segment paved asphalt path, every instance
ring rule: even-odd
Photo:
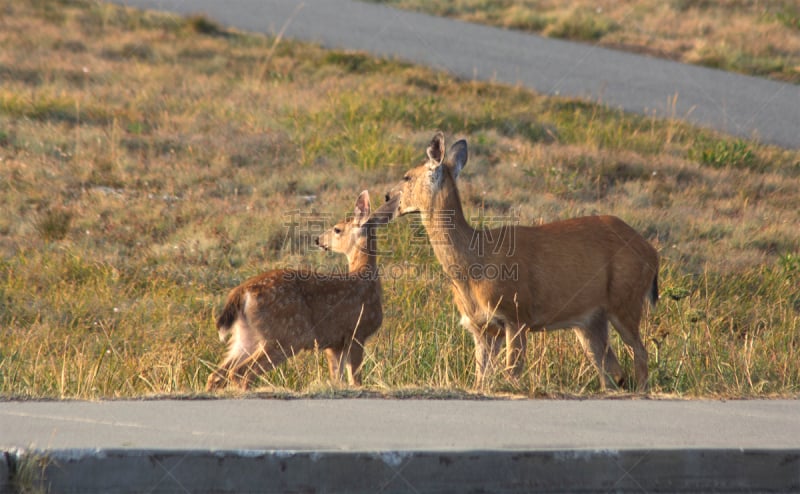
[[[244,30],[274,34],[282,33],[287,37],[316,42],[325,47],[366,51],[377,55],[397,58],[447,71],[467,79],[492,80],[510,84],[520,84],[544,93],[586,98],[633,112],[679,118],[741,137],[751,137],[790,148],[800,148],[800,86],[782,83],[581,44],[552,39],[389,8],[381,5],[348,0],[115,0],[130,6],[170,11],[186,14],[203,13],[224,24]]]
[[[732,401],[612,400],[466,400],[314,399],[282,400],[243,399],[239,400],[198,400],[67,402],[0,402],[0,448],[93,449],[176,449],[342,451],[560,450],[635,449],[800,449],[800,400]]]
[[[800,401],[785,401],[531,400],[328,400],[242,400],[67,402],[0,402],[0,493],[13,492],[18,479],[59,492],[215,492],[340,492],[344,493],[405,492],[663,492],[799,492],[800,483]]]

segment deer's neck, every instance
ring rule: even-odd
[[[348,270],[350,274],[356,274],[369,279],[377,279],[378,272],[377,265],[377,240],[373,230],[371,227],[364,242],[359,242],[352,251],[347,254],[348,262]]]
[[[476,232],[469,224],[464,215],[459,194],[452,177],[447,176],[441,191],[436,196],[433,207],[427,214],[423,214],[422,219],[430,240],[435,255],[445,271],[452,278],[456,278],[467,267],[480,261],[471,248]]]

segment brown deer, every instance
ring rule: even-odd
[[[351,220],[338,223],[315,240],[322,249],[346,254],[349,265],[348,274],[321,274],[308,270],[278,269],[248,279],[229,293],[226,304],[216,323],[221,341],[229,340],[226,358],[208,378],[207,391],[220,388],[231,382],[246,390],[258,374],[271,370],[300,351],[317,348],[324,349],[332,379],[341,381],[346,376],[350,385],[361,385],[360,373],[365,340],[378,330],[382,322],[381,286],[376,261],[376,227],[389,221],[378,212],[371,218],[368,192],[364,190],[355,202],[355,215]]]
[[[633,354],[636,388],[646,391],[648,379],[648,355],[640,337],[639,326],[645,297],[655,304],[658,297],[657,276],[659,260],[656,250],[629,225],[614,216],[588,216],[536,226],[509,225],[489,230],[475,230],[465,219],[456,183],[459,174],[467,161],[467,142],[461,139],[452,146],[446,159],[443,133],[438,132],[427,149],[427,160],[404,175],[403,180],[386,195],[387,205],[391,204],[394,216],[419,212],[434,252],[450,281],[462,324],[474,337],[476,348],[476,384],[481,385],[504,341],[506,346],[505,368],[518,377],[524,365],[527,332],[574,328],[581,344],[599,372],[601,387],[624,385],[624,374],[609,343],[608,323],[609,319]]]

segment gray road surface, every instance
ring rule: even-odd
[[[342,451],[422,450],[547,449],[800,448],[800,401],[728,401],[593,400],[579,401],[520,400],[388,400],[374,399],[304,400],[226,400],[67,402],[0,402],[0,447],[82,448],[175,448]]]
[[[189,14],[203,13],[224,24],[244,30],[274,34],[284,32],[285,36],[319,43],[326,47],[360,50],[383,56],[395,57],[447,71],[467,79],[492,80],[510,84],[520,84],[544,93],[586,98],[633,112],[678,118],[738,136],[751,137],[790,148],[800,148],[800,86],[782,83],[601,48],[588,44],[580,44],[393,9],[380,5],[348,0],[116,0],[127,5]]]
[[[582,401],[510,400],[473,401],[453,400],[259,400],[65,402],[0,402],[0,455],[0,491],[8,490],[17,472],[44,476],[44,482],[56,492],[529,492],[539,489],[554,492],[599,491],[800,491],[800,400],[731,401],[590,400]],[[45,460],[31,461],[31,452],[38,452]]]

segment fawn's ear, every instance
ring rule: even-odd
[[[445,147],[444,136],[441,131],[437,131],[433,137],[427,149],[427,155],[429,159],[428,166],[432,168],[441,164],[444,159],[445,153]]]
[[[468,149],[466,140],[463,139],[458,141],[450,148],[449,155],[449,161],[448,166],[449,166],[454,179],[456,179],[468,160]]]
[[[370,213],[370,203],[368,190],[363,190],[360,194],[357,199],[355,204],[354,215],[354,220],[357,224],[362,225],[366,222],[369,217]]]

